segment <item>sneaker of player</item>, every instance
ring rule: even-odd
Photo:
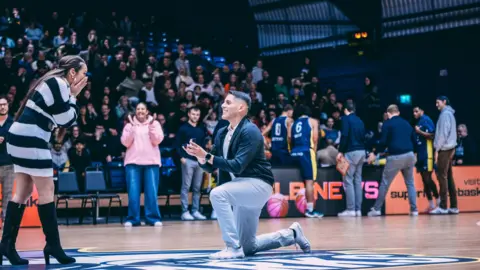
[[[163,225],[163,223],[159,221],[158,221],[154,223],[154,227],[162,227]]]
[[[194,219],[194,217],[187,211],[183,213],[181,217],[182,220],[187,221],[193,221]]]
[[[127,222],[124,223],[124,227],[129,228],[133,226],[132,222],[127,221]]]
[[[228,247],[223,250],[210,255],[209,254],[209,258],[214,260],[231,259],[244,258],[245,256],[242,248],[236,248]]]
[[[308,209],[305,213],[305,216],[311,218],[320,218],[324,216],[323,213],[321,213],[317,211],[313,210],[314,211],[308,211]]]
[[[346,210],[338,214],[338,217],[354,217],[356,216],[356,212],[352,210]]]
[[[362,212],[360,210],[356,210],[358,211],[355,211],[357,217],[362,217]]]
[[[295,239],[295,243],[298,244],[304,253],[310,253],[311,251],[311,246],[309,241],[305,236],[302,229],[300,224],[298,222],[294,222],[289,228],[294,231],[296,236]]]
[[[197,211],[192,214],[192,215],[194,219],[199,220],[206,220],[207,218],[199,212]]]
[[[436,207],[436,208],[428,213],[435,215],[447,214],[449,213],[447,209],[439,208],[441,207]]]
[[[418,216],[419,214],[419,212],[417,211],[411,211],[410,214],[410,216]]]
[[[217,216],[215,210],[213,210],[211,214],[211,217],[210,218],[214,220],[218,219],[217,218]]]
[[[449,214],[459,214],[459,209],[457,208],[449,208],[448,211]]]
[[[376,210],[372,207],[370,211],[369,211],[367,215],[370,217],[374,217],[383,215],[381,213],[381,211]]]

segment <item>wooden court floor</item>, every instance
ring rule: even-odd
[[[438,216],[421,215],[417,217],[403,216],[348,218],[329,217],[321,219],[262,219],[259,226],[258,233],[266,233],[288,227],[292,222],[297,221],[303,226],[304,232],[312,243],[313,250],[349,250],[354,253],[379,254],[402,254],[447,257],[461,257],[480,258],[480,213],[465,214],[458,215]],[[165,221],[163,227],[158,228],[146,226],[131,228],[125,228],[118,223],[106,225],[61,226],[61,235],[64,248],[79,249],[88,252],[157,251],[178,250],[217,250],[223,248],[220,230],[216,221],[195,221],[191,222],[173,221]],[[21,229],[17,245],[17,249],[25,251],[43,249],[44,237],[40,229],[31,229]],[[480,269],[480,261],[467,263],[421,266],[403,266],[402,269]],[[297,252],[293,246],[281,249],[282,252]],[[187,268],[161,268],[152,266],[152,269],[191,269]],[[330,268],[304,268],[307,269],[347,269],[345,268]],[[260,268],[237,268],[240,269],[264,269]]]

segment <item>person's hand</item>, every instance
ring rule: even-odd
[[[188,143],[185,147],[184,145],[183,148],[189,155],[194,156],[198,159],[204,159],[207,154],[207,152],[201,147],[195,143],[191,140],[190,139],[189,145]]]
[[[341,159],[343,156],[343,154],[342,153],[338,153],[336,157],[337,163],[340,159],[341,161]]]
[[[185,164],[186,163],[186,159],[185,158],[181,158],[180,160],[182,164]]]
[[[84,77],[83,79],[77,82],[75,78],[74,81],[70,86],[71,94],[76,97],[83,89],[87,84],[88,82],[88,77]]]
[[[156,113],[154,113],[152,118],[149,122],[149,123],[147,124],[152,125],[157,118],[157,117]]]
[[[127,118],[128,122],[133,126],[137,126],[138,125],[133,119],[134,115],[132,118],[132,115],[129,114]]]
[[[370,153],[367,161],[368,161],[369,164],[372,164],[376,159],[376,155],[374,153]]]
[[[0,136],[0,144],[4,142],[5,138],[2,136]]]
[[[458,159],[456,162],[457,165],[462,165],[463,164],[463,160],[462,159]]]
[[[435,152],[434,159],[434,164],[437,164],[438,160],[438,152]]]
[[[421,130],[419,126],[415,126],[415,131],[418,133],[420,133]]]

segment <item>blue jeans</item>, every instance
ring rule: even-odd
[[[146,224],[150,225],[154,225],[156,222],[161,220],[157,197],[159,185],[159,165],[140,165],[128,164],[126,167],[126,179],[128,194],[128,213],[127,222],[131,222],[133,226],[137,226],[141,224],[140,219],[140,208],[141,184],[143,179],[144,193],[144,198],[145,220]]]

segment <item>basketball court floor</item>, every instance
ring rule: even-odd
[[[348,218],[329,217],[321,219],[262,219],[259,226],[259,233],[265,233],[289,227],[292,222],[297,221],[303,226],[304,232],[311,241],[313,252],[309,254],[304,254],[293,246],[239,260],[212,261],[208,259],[208,254],[223,248],[220,230],[216,221],[196,221],[192,222],[172,221],[165,221],[164,226],[158,228],[145,226],[132,228],[125,228],[119,224],[100,225],[60,226],[63,245],[71,255],[75,256],[78,263],[73,265],[58,265],[56,260],[51,260],[53,264],[47,269],[375,269],[480,269],[480,213],[443,216],[432,216],[422,215],[417,217],[403,216]],[[9,267],[8,262],[4,259],[4,267],[8,269],[45,269],[42,251],[44,239],[41,229],[21,229],[17,245],[21,255],[30,259],[30,265],[26,267]]]

